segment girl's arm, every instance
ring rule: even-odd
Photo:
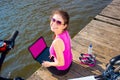
[[[63,40],[62,40],[58,38],[53,42],[53,46],[55,50],[56,54],[56,58],[55,62],[44,61],[42,64],[44,67],[57,66],[63,66],[64,64],[64,57],[63,52],[65,48]]]

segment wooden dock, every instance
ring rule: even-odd
[[[118,0],[114,0],[99,14],[75,36],[72,40],[72,44],[73,60],[73,64],[68,74],[64,75],[65,76],[60,76],[52,75],[46,68],[42,67],[41,67],[26,80],[65,80],[73,78],[77,78],[92,75],[96,75],[100,74],[104,71],[106,67],[105,66],[109,61],[111,58],[115,56],[120,54],[120,1]],[[95,67],[88,67],[90,66],[80,64],[79,57],[81,52],[82,53],[86,53],[88,48],[88,46],[91,42],[93,46],[93,53],[96,57],[97,62]]]

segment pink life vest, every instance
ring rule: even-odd
[[[64,58],[64,66],[57,66],[55,67],[59,70],[67,70],[65,69],[69,68],[70,64],[71,66],[72,60],[72,56],[71,45],[71,41],[70,43],[71,39],[70,36],[68,32],[69,31],[64,31],[64,32],[58,35],[57,38],[58,38],[62,39],[64,43],[65,49],[63,52],[64,56],[63,54]],[[54,58],[56,58],[56,54],[53,46],[51,44],[50,49],[50,55],[54,56]]]

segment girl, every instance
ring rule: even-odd
[[[52,12],[50,25],[51,31],[54,32],[54,39],[51,45],[49,50],[50,54],[50,59],[52,60],[48,61],[43,61],[42,66],[47,67],[49,71],[50,71],[54,74],[58,75],[62,75],[66,74],[69,70],[71,66],[72,62],[72,56],[71,47],[71,43],[70,41],[71,39],[67,29],[69,25],[69,16],[67,12],[60,10],[56,10]]]

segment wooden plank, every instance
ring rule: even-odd
[[[118,0],[113,0],[112,3],[109,3],[115,5],[120,6],[120,1]]]
[[[42,67],[38,69],[32,76],[27,79],[28,80],[56,80],[58,79],[52,76],[52,75],[46,68]]]
[[[102,73],[98,70],[100,69],[97,65],[94,67],[88,67],[90,66],[80,64],[80,61],[74,61],[73,68],[72,66],[71,70],[80,74],[83,76],[93,75],[100,74]]]
[[[106,17],[101,15],[97,15],[95,18],[95,20],[97,20],[111,24],[115,25],[120,27],[120,20],[116,20],[109,17]]]
[[[111,32],[111,34],[117,34],[119,38],[120,32],[119,33],[120,29],[119,31],[120,27],[106,23],[99,21],[93,20],[91,21],[95,21],[90,24],[88,24],[90,30],[90,27],[94,27],[93,26],[98,28],[99,29],[106,30],[107,32]],[[96,24],[96,22],[97,22],[97,23]],[[99,28],[99,26],[100,26],[100,27]],[[86,29],[86,28],[85,27],[85,29]],[[113,37],[114,37],[114,36],[113,35]]]
[[[101,15],[107,16],[115,19],[120,20],[120,1],[118,0],[113,0],[113,2],[105,8],[104,8],[100,14]]]

